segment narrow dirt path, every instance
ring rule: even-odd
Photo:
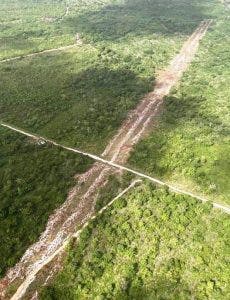
[[[64,46],[56,48],[49,49],[37,52],[32,53],[25,55],[9,58],[1,60],[0,59],[0,63],[10,62],[13,61],[26,58],[34,57],[40,55],[54,52],[63,51],[70,49],[71,49],[77,46],[76,42],[75,44],[70,45],[66,46]]]
[[[106,205],[99,210],[98,213],[94,214],[89,218],[87,220],[84,224],[81,229],[77,230],[72,236],[73,238],[78,239],[79,239],[79,237],[84,228],[85,228],[89,225],[90,221],[98,217],[99,216],[113,204],[113,203],[124,195],[130,190],[137,185],[137,184],[142,182],[142,180],[137,180],[139,179],[135,180],[125,189],[121,192],[113,199]],[[69,242],[70,241],[70,237],[64,241],[63,245],[56,250],[49,258],[43,266],[44,267],[50,263],[50,261],[62,251],[63,251]],[[37,272],[37,270],[35,270],[29,274],[24,283],[25,286],[31,285],[29,284],[32,283],[36,276]],[[12,299],[18,299],[16,296],[16,298],[12,297]],[[37,299],[37,298],[38,297],[34,298]]]
[[[0,63],[4,63],[13,61],[21,59],[34,57],[40,55],[54,52],[63,51],[70,49],[71,49],[77,46],[82,45],[82,41],[80,37],[80,35],[78,39],[77,39],[75,44],[53,48],[40,51],[27,54],[19,56],[8,58],[1,60],[0,59]],[[54,19],[53,21],[57,21],[58,20],[59,22],[63,20],[64,18],[68,16],[70,12],[72,7],[71,7],[67,4],[65,11],[65,13],[59,18]],[[78,32],[77,35],[79,35]]]
[[[70,7],[67,3],[65,11],[65,13],[60,17],[59,21],[61,21],[66,17],[69,15],[70,9]]]
[[[52,260],[54,258],[61,252],[63,251],[69,242],[72,237],[76,239],[78,239],[80,235],[84,228],[86,228],[89,224],[90,221],[94,219],[100,215],[118,199],[122,197],[124,195],[137,184],[142,182],[143,181],[138,179],[136,180],[135,180],[126,188],[121,192],[113,199],[106,205],[99,210],[98,213],[94,214],[89,218],[87,220],[81,228],[82,229],[77,230],[74,234],[63,242],[62,246],[57,249],[49,258],[43,266],[44,267],[49,264]],[[28,286],[33,282],[38,272],[39,268],[29,274],[29,275],[24,282],[23,285]],[[14,299],[14,297],[11,298]],[[36,296],[35,300],[37,298]]]
[[[117,172],[117,168],[97,162],[86,173],[78,177],[78,184],[74,187],[65,203],[51,215],[48,221],[46,229],[38,241],[28,249],[18,264],[7,272],[5,278],[1,281],[2,291],[2,297],[5,297],[5,292],[8,286],[13,283],[20,286],[19,287],[12,299],[21,299],[26,293],[31,283],[36,279],[36,275],[31,279],[30,274],[37,274],[58,249],[74,234],[76,226],[82,225],[92,216],[94,209],[98,188],[106,183],[110,174]],[[185,43],[180,52],[171,62],[167,69],[161,73],[157,79],[154,91],[148,94],[140,103],[135,110],[131,112],[118,133],[104,151],[103,156],[106,160],[112,163],[121,165],[126,161],[131,150],[134,144],[138,142],[143,134],[150,128],[153,120],[160,112],[164,98],[175,84],[179,81],[182,75],[194,57],[199,45],[199,42],[205,34],[212,20],[206,20],[201,22],[199,26]]]
[[[53,48],[40,51],[27,54],[19,56],[8,58],[0,60],[0,63],[3,63],[17,60],[21,59],[28,58],[43,54],[55,52],[59,51],[63,51],[76,47],[77,45],[81,45],[81,43],[77,43],[69,45]],[[72,8],[69,4],[67,4],[65,10],[64,14],[61,17],[52,19],[52,22],[59,21],[59,22],[64,20],[69,14]],[[11,21],[11,23],[18,23],[22,19],[18,20]],[[42,20],[44,21],[49,18],[46,17],[43,17]],[[74,6],[75,4],[71,5]],[[1,21],[0,24],[2,23]],[[5,22],[8,23],[10,22]]]
[[[111,160],[107,160],[97,155],[82,151],[78,149],[65,146],[54,141],[50,139],[44,138],[43,136],[35,135],[24,130],[22,130],[5,123],[0,123],[0,125],[14,131],[24,135],[33,139],[37,141],[43,141],[66,150],[72,152],[85,156],[89,157],[98,162],[113,168],[120,170],[121,172],[125,171],[130,173],[136,175],[141,178],[146,179],[156,184],[167,187],[172,191],[181,194],[190,196],[200,201],[205,202],[209,201],[209,199],[203,197],[188,191],[179,188],[168,183],[143,173],[116,163],[114,162],[118,156],[118,152],[115,152]],[[224,212],[230,214],[230,207],[225,206],[218,203],[213,203],[213,206],[220,209]],[[147,128],[143,125],[143,129]],[[126,142],[127,138],[123,140]],[[140,133],[143,131],[142,129]],[[136,135],[135,141],[137,137]],[[148,124],[148,122],[145,123]]]

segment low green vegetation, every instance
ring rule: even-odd
[[[30,61],[25,60],[9,66],[1,65],[3,75],[0,85],[0,119],[33,132],[44,135],[64,143],[94,152],[103,151],[108,140],[119,126],[129,110],[135,106],[137,102],[151,87],[151,79],[138,76],[127,68],[125,63],[121,63],[121,59],[116,60],[116,55],[111,51],[99,50],[83,47],[77,51],[48,57],[41,57],[35,58]],[[107,62],[106,58],[113,59],[114,63]]]
[[[179,50],[183,42],[199,23],[203,19],[213,16],[220,7],[213,2],[203,0],[198,9],[198,2],[173,0],[155,1],[119,1],[105,0],[99,3],[86,1],[78,2],[63,20],[51,23],[68,29],[72,36],[79,32],[84,44],[72,50],[29,58],[22,58],[21,60],[0,64],[0,119],[33,132],[41,134],[72,146],[93,152],[101,153],[126,116],[128,111],[134,107],[144,94],[153,89],[156,71],[166,66],[169,61]],[[37,7],[50,2],[39,1],[35,6],[35,16]],[[25,5],[28,9],[33,6],[27,1]],[[55,2],[53,14],[56,14],[57,2]],[[19,25],[12,25],[18,30]],[[60,1],[60,11],[63,5]],[[37,22],[32,25],[38,27]],[[39,45],[44,44],[40,40]]]
[[[47,144],[40,144],[33,140],[25,138],[16,133],[0,128],[0,212],[0,277],[4,274],[7,269],[12,266],[18,261],[30,244],[36,241],[41,233],[45,228],[48,218],[55,208],[59,207],[66,199],[68,191],[74,184],[73,176],[86,170],[91,162],[90,160],[52,146]]]
[[[24,55],[30,53],[74,43],[74,36],[67,31],[60,23],[61,16],[64,15],[66,7],[65,2],[67,1],[57,0],[50,1],[42,0],[37,1],[33,0],[14,0],[10,1],[6,0],[0,0],[0,41],[1,39],[0,48],[0,59]]]
[[[51,48],[75,43],[77,33],[83,44],[70,50],[20,59],[0,64],[0,120],[69,145],[96,153],[101,153],[128,113],[146,93],[153,89],[156,72],[164,67],[179,50],[182,44],[203,19],[214,18],[214,24],[201,46],[201,50],[192,66],[183,79],[181,86],[166,99],[164,114],[157,130],[137,146],[129,162],[133,167],[171,181],[175,181],[229,203],[227,197],[229,193],[229,116],[226,112],[229,107],[227,98],[229,55],[226,41],[229,30],[221,4],[216,0],[104,0],[98,1],[26,0],[0,1],[0,59],[22,55]],[[227,218],[212,210],[210,205],[202,205],[196,201],[147,186],[143,186],[115,204],[111,212],[105,213],[101,220],[96,220],[82,235],[80,245],[72,244],[67,265],[53,285],[42,292],[43,299],[121,299],[166,298],[185,299],[198,298],[227,299],[229,295],[226,286]],[[42,145],[0,128],[0,240],[0,276],[20,258],[29,245],[33,243],[44,229],[49,215],[65,200],[68,190],[74,184],[73,175],[86,170],[91,161],[46,144]],[[113,176],[101,192],[96,206],[97,210],[110,201],[130,178],[120,180]],[[66,4],[71,8],[66,16]]]
[[[222,6],[215,0],[210,1],[206,0],[199,1],[195,0],[191,1],[185,0],[123,0],[104,1],[101,2],[100,7],[93,1],[82,13],[75,13],[63,22],[74,28],[78,28],[78,32],[82,33],[84,38],[92,43],[105,42],[113,41],[119,43],[123,42],[129,38],[138,37],[139,43],[143,36],[148,36],[151,40],[155,35],[171,36],[169,37],[191,34],[199,22],[208,18],[214,18],[223,11]]]
[[[146,183],[134,189],[127,195],[117,201],[97,219],[92,222],[81,234],[79,242],[73,241],[69,248],[69,254],[63,270],[55,279],[53,283],[42,290],[39,298],[43,300],[60,299],[171,299],[228,299],[230,295],[229,284],[229,260],[228,262],[230,232],[229,227],[230,217],[213,209],[209,203],[203,204],[188,197],[173,194],[163,189],[158,189]]]
[[[74,44],[76,40],[76,34],[80,33],[84,39],[92,43],[107,40],[123,39],[134,34],[140,37],[147,34],[152,35],[155,31],[165,35],[184,34],[189,34],[192,27],[196,26],[196,21],[200,20],[213,15],[213,5],[216,1],[203,0],[202,2],[197,0],[192,1],[184,0],[145,0],[103,0],[99,1],[83,0],[14,0],[10,1],[6,0],[0,0],[0,38],[2,41],[0,47],[0,59],[16,56],[25,55],[29,53],[66,45]]]
[[[229,106],[230,54],[228,44],[230,33],[230,24],[228,20],[223,21],[219,21],[214,24],[203,40],[195,60],[183,78],[178,88],[174,89],[170,96],[165,99],[165,106],[163,115],[160,120],[158,128],[152,132],[149,136],[138,144],[130,159],[129,163],[132,167],[136,167],[150,174],[186,187],[190,190],[196,190],[196,192],[205,194],[215,201],[220,201],[230,204],[230,172],[230,123]]]

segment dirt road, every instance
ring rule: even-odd
[[[209,201],[209,199],[203,197],[188,191],[179,188],[168,183],[143,173],[116,163],[114,161],[117,157],[117,152],[115,152],[112,160],[108,160],[106,159],[91,153],[85,152],[81,150],[74,148],[68,147],[58,143],[57,142],[41,136],[35,135],[24,130],[22,130],[5,123],[0,123],[0,125],[14,131],[36,140],[37,142],[41,142],[48,143],[61,148],[68,151],[72,152],[91,158],[95,161],[119,170],[122,172],[125,171],[132,174],[137,176],[143,179],[147,179],[155,184],[167,187],[171,190],[179,194],[187,195],[200,201],[205,202]],[[213,207],[221,209],[224,212],[230,214],[230,207],[225,206],[218,203],[213,203]],[[147,128],[143,125],[143,129]],[[141,129],[140,133],[143,131]],[[136,136],[135,138],[135,139],[139,136]],[[145,123],[148,124],[148,122]]]
[[[32,53],[25,55],[13,57],[1,60],[0,59],[0,63],[3,63],[17,60],[21,59],[34,57],[40,55],[54,52],[63,51],[70,49],[71,49],[77,46],[76,42],[75,44],[70,45],[66,46],[64,46],[56,48],[49,49],[37,52]]]
[[[12,299],[21,299],[26,293],[31,283],[36,279],[36,275],[60,247],[74,234],[76,226],[83,224],[92,216],[94,209],[98,188],[106,183],[109,175],[117,172],[117,168],[97,162],[93,166],[89,171],[78,177],[78,184],[74,187],[65,203],[50,216],[45,232],[41,236],[38,242],[31,246],[26,252],[19,263],[13,268],[9,270],[5,278],[1,281],[2,289],[2,297],[6,298],[4,293],[9,285],[13,283],[19,285],[19,287]],[[151,126],[152,121],[160,112],[163,102],[164,96],[166,96],[174,85],[178,82],[192,60],[199,46],[199,42],[205,34],[211,23],[211,20],[204,20],[185,43],[180,52],[171,62],[167,69],[161,73],[157,79],[154,91],[146,95],[134,111],[130,113],[127,119],[121,127],[118,133],[106,148],[102,155],[107,160],[121,165],[126,161],[131,150],[134,144],[138,142],[143,135]],[[32,278],[31,279],[31,274],[35,274]]]

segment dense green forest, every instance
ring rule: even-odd
[[[213,209],[209,203],[203,204],[191,198],[173,194],[164,189],[158,189],[146,183],[134,189],[127,195],[117,201],[97,219],[92,222],[81,234],[79,243],[73,240],[69,248],[69,253],[63,271],[57,276],[52,284],[42,290],[39,298],[43,300],[60,299],[176,299],[228,299],[230,295],[229,284],[229,263],[228,259],[230,234],[229,225],[230,220],[228,216]]]
[[[9,266],[13,266],[24,253],[29,245],[36,241],[41,233],[45,228],[48,218],[55,208],[59,207],[66,199],[68,190],[74,185],[74,181],[73,176],[86,170],[91,162],[87,159],[52,146],[47,144],[42,145],[33,140],[25,138],[19,134],[0,128],[0,238],[1,242],[0,247],[0,278]]]
[[[151,174],[165,179],[176,184],[180,183],[188,189],[209,195],[211,199],[217,200],[230,204],[230,179],[229,175],[230,165],[230,119],[229,108],[230,54],[228,45],[230,41],[230,23],[228,19],[216,21],[201,43],[200,48],[195,60],[183,78],[179,87],[174,89],[172,93],[165,99],[165,108],[158,129],[153,131],[149,136],[137,145],[130,159],[129,164]]]

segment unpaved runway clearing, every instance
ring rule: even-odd
[[[50,216],[45,232],[41,236],[38,242],[31,246],[26,252],[19,263],[13,268],[9,270],[2,282],[2,296],[4,296],[4,292],[10,284],[21,284],[12,299],[22,299],[31,283],[36,279],[36,275],[63,245],[75,232],[75,227],[83,224],[92,216],[96,199],[98,188],[107,182],[109,175],[117,172],[117,168],[97,162],[93,166],[89,171],[78,177],[78,183],[70,193],[66,202]],[[104,158],[112,163],[121,165],[125,163],[133,146],[137,143],[146,131],[151,128],[154,117],[158,116],[162,106],[164,97],[169,93],[171,89],[180,79],[182,75],[194,57],[199,45],[199,42],[205,34],[212,20],[206,20],[201,22],[196,30],[185,43],[180,52],[171,62],[167,69],[161,73],[157,79],[154,91],[146,95],[134,111],[130,113],[127,119],[121,127],[118,133],[106,148],[103,154]]]

